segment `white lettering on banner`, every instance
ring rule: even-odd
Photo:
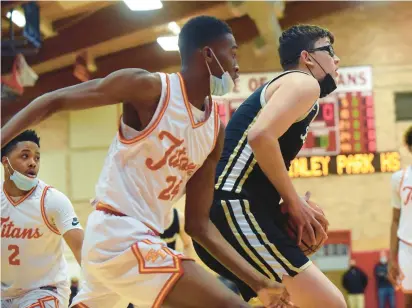
[[[338,70],[339,73],[337,89],[334,93],[341,92],[355,92],[372,91],[372,68],[369,66],[360,66],[358,67],[345,67]],[[282,72],[268,72],[264,73],[248,73],[240,74],[240,78],[236,81],[234,91],[221,98],[215,99],[218,101],[236,98],[241,98],[245,99],[261,86],[280,74]]]

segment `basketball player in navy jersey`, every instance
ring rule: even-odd
[[[290,218],[297,227],[297,242],[300,243],[303,231],[309,234],[315,245],[315,232],[326,240],[326,234],[319,222],[327,224],[326,219],[309,208],[305,199],[298,195],[288,175],[288,170],[291,162],[297,155],[306,139],[308,127],[319,111],[318,99],[327,95],[336,89],[337,70],[340,59],[336,56],[333,49],[334,37],[328,30],[315,26],[307,25],[298,25],[284,31],[279,40],[279,55],[284,72],[255,91],[236,111],[227,126],[223,152],[217,168],[214,200],[210,214],[212,221],[228,241],[246,260],[267,277],[283,283],[291,297],[291,301],[300,308],[316,307],[341,308],[346,306],[343,295],[327,278],[301,251],[296,242],[287,236],[281,227],[284,217],[280,210],[281,198]],[[237,277],[218,262],[198,244],[194,243],[195,249],[204,263],[219,274],[236,282],[245,300],[255,297],[256,293]]]

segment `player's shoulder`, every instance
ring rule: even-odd
[[[409,167],[405,167],[407,168],[403,168],[393,173],[391,177],[393,181],[394,180],[400,180],[404,175],[405,174],[408,172]]]
[[[71,204],[71,202],[67,196],[56,188],[52,186],[47,186],[47,191],[45,197],[45,201],[47,204],[48,205],[54,205],[54,204],[58,205]]]
[[[305,72],[297,70],[295,71],[296,70],[292,71],[286,72],[285,73],[281,78],[277,79],[282,82],[287,84],[302,85],[306,85],[310,87],[319,88],[320,88],[319,83],[313,76]]]
[[[402,180],[402,179],[411,168],[410,167],[406,167],[399,170],[392,174],[391,179],[392,184],[395,185],[399,185]]]
[[[310,96],[319,97],[320,93],[320,86],[318,81],[312,76],[302,71],[292,71],[286,73],[277,79],[271,84],[270,83],[269,88],[273,88],[273,90],[283,87],[293,90],[296,95]]]
[[[125,68],[114,72],[105,77],[101,82],[102,87],[104,87],[113,91],[124,91],[135,94],[130,97],[133,103],[133,98],[137,99],[141,103],[147,101],[157,101],[152,99],[156,99],[160,96],[162,88],[162,79],[159,73],[155,73],[139,68]]]

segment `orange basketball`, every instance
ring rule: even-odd
[[[315,253],[321,246],[321,242],[322,238],[316,234],[316,232],[314,229],[316,240],[316,245],[311,245],[310,236],[304,231],[303,231],[301,243],[299,247],[306,256],[309,256]],[[296,228],[293,224],[293,220],[288,219],[284,226],[286,231],[290,238],[296,241],[297,237],[297,233]],[[311,208],[318,212],[324,216],[325,216],[323,211],[317,204],[310,200],[307,202]],[[284,206],[283,208],[281,202],[281,207],[282,213],[286,214]],[[323,225],[322,226],[326,231],[327,226]]]

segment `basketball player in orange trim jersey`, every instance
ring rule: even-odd
[[[65,195],[37,178],[40,165],[40,139],[34,131],[28,130],[19,135],[1,148],[1,156],[5,179],[1,183],[1,307],[6,308],[49,307],[47,308],[68,307],[70,293],[67,264],[64,258],[64,239],[72,251],[79,264],[80,262],[83,237],[83,232],[70,201]]]
[[[97,79],[46,94],[36,99],[9,121],[3,128],[2,142],[6,142],[27,126],[33,125],[59,111],[86,109],[123,102],[123,114],[117,136],[113,140],[96,188],[96,210],[89,216],[82,253],[82,263],[85,282],[73,302],[76,307],[111,308],[124,301],[125,306],[130,302],[140,307],[159,307],[163,304],[169,307],[249,307],[244,301],[226,288],[214,277],[198,265],[166,246],[159,236],[165,228],[165,218],[175,201],[186,191],[185,225],[187,233],[192,237],[255,291],[266,307],[282,307],[277,304],[284,290],[282,286],[257,271],[232,248],[209,219],[209,211],[212,203],[215,171],[223,146],[224,130],[220,122],[216,104],[211,101],[211,95],[223,95],[231,91],[238,76],[238,66],[236,58],[237,46],[231,30],[227,24],[213,17],[201,16],[192,19],[183,27],[179,36],[179,46],[182,63],[181,72],[176,74],[150,73],[141,69],[125,69],[117,71],[102,79]]]
[[[391,229],[390,251],[389,270],[389,278],[394,285],[402,290],[404,294],[406,308],[412,308],[412,164],[392,175],[392,197],[393,215]],[[412,125],[405,133],[404,140],[405,144],[410,152],[412,152]]]

